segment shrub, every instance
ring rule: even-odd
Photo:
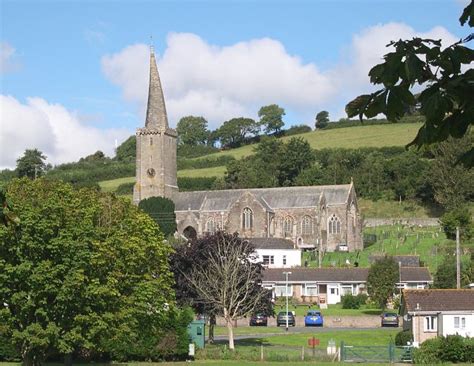
[[[192,158],[201,156],[220,151],[217,148],[205,145],[198,145],[192,146],[183,144],[178,146],[177,152],[177,156],[180,157]]]
[[[412,330],[404,330],[397,333],[395,339],[395,345],[398,346],[406,346],[408,343],[413,341],[413,335],[411,331]]]
[[[422,343],[420,347],[416,349],[414,349],[413,358],[414,363],[419,364],[434,364],[442,362],[439,356],[439,349],[442,341],[438,338],[434,338],[426,341]]]
[[[188,169],[198,169],[214,167],[220,166],[224,166],[228,163],[232,161],[237,160],[233,156],[229,156],[225,155],[226,156],[220,156],[216,158],[204,158],[198,159],[182,158],[178,158],[177,163],[177,170]]]
[[[304,125],[296,125],[291,127],[283,132],[284,134],[284,136],[288,136],[293,135],[307,133],[312,131],[311,127],[303,124]]]
[[[128,195],[133,194],[133,190],[134,184],[133,182],[131,183],[125,183],[118,186],[115,192],[116,194],[121,195]]]
[[[167,198],[161,197],[151,197],[140,201],[138,207],[148,214],[155,222],[159,225],[160,229],[166,237],[172,234],[176,231],[176,225],[175,206],[173,201]]]
[[[342,307],[344,309],[359,309],[361,305],[360,300],[361,299],[356,296],[354,296],[350,294],[346,295],[344,295],[341,297]]]
[[[448,336],[440,338],[440,343],[439,354],[442,361],[447,362],[451,362],[455,363],[462,362],[470,362],[466,358],[467,343],[463,337],[459,335],[448,335]]]

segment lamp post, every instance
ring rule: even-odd
[[[288,312],[288,276],[292,273],[290,272],[283,272],[284,276],[285,274],[286,284],[286,292],[285,290],[286,298],[286,331],[288,331],[288,319],[289,321]]]

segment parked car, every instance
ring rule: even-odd
[[[277,326],[286,326],[287,322],[287,318],[288,320],[288,325],[294,327],[295,325],[295,318],[293,313],[291,312],[286,313],[288,312],[282,311],[284,312],[279,312],[277,316]]]
[[[305,326],[323,326],[323,316],[320,311],[314,310],[309,310],[306,315],[304,319],[305,319]]]
[[[267,326],[268,322],[268,319],[266,315],[259,313],[255,314],[250,318],[249,326]]]
[[[398,314],[389,312],[386,312],[381,315],[381,325],[382,327],[387,326],[393,326],[398,327],[399,325],[399,319]]]

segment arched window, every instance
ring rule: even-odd
[[[341,231],[341,223],[339,219],[336,215],[333,214],[330,218],[328,224],[328,228],[329,234],[339,234]]]
[[[308,235],[312,234],[312,218],[309,216],[304,216],[301,225],[302,223],[302,234],[304,235]]]
[[[242,215],[242,227],[245,231],[246,230],[252,229],[253,225],[253,213],[251,209],[247,207],[245,208],[244,209]]]
[[[213,220],[212,218],[208,220],[206,226],[206,231],[210,233],[214,233],[216,229],[214,218]]]
[[[292,236],[293,232],[293,219],[289,216],[285,218],[283,222],[283,228],[284,236]]]

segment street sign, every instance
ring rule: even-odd
[[[308,346],[312,347],[319,346],[320,342],[320,340],[315,338],[314,335],[313,337],[308,339]]]

